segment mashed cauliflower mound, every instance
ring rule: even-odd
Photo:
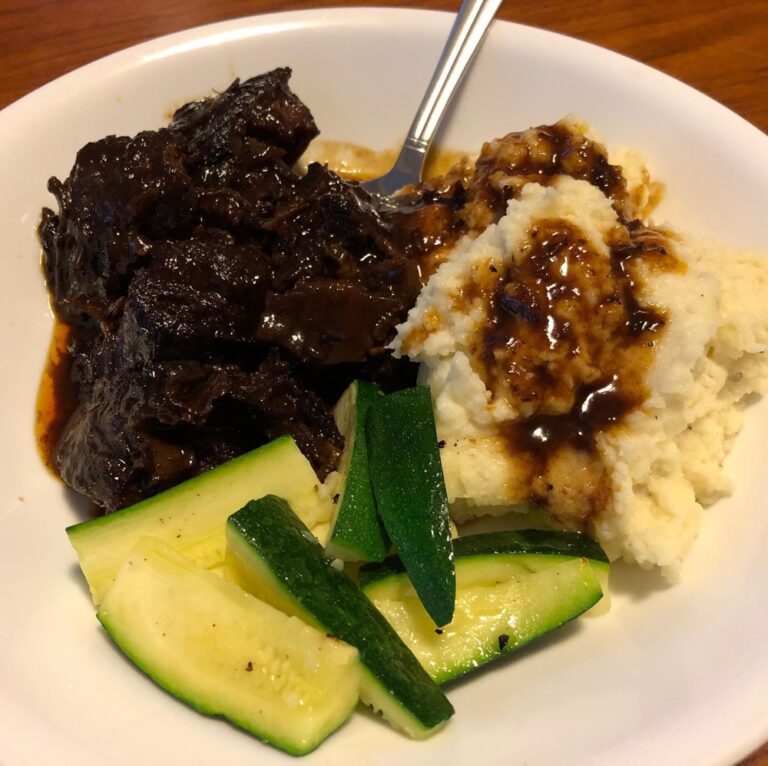
[[[749,395],[765,393],[768,383],[768,259],[760,252],[734,252],[666,230],[665,235],[683,269],[643,271],[640,293],[644,305],[660,310],[667,320],[645,371],[646,398],[615,425],[597,432],[593,457],[572,449],[550,467],[547,478],[548,506],[555,525],[582,529],[595,536],[611,556],[649,567],[659,566],[673,578],[701,527],[702,507],[731,491],[721,466],[742,424],[742,411]],[[562,175],[545,186],[529,181],[509,203],[505,215],[473,239],[466,235],[432,275],[392,345],[394,352],[420,362],[420,381],[431,386],[439,439],[446,441],[441,455],[454,521],[461,522],[478,515],[507,513],[512,505],[523,511],[531,497],[529,471],[503,434],[504,425],[526,416],[525,405],[499,390],[490,390],[472,357],[478,334],[487,322],[487,301],[464,299],[457,308],[457,299],[481,273],[496,272],[527,257],[522,244],[539,220],[565,220],[586,234],[592,251],[610,257],[607,243],[619,220],[610,199],[589,182]],[[653,191],[648,176],[634,155],[624,154],[631,195],[639,212]],[[605,489],[596,495],[589,463],[598,460],[605,471]]]

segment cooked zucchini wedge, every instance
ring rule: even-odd
[[[386,621],[348,576],[330,565],[323,555],[323,549],[283,499],[269,496],[249,503],[230,518],[227,524],[228,563],[244,588],[287,613],[295,615],[359,649],[362,668],[361,699],[383,715],[392,725],[413,737],[422,738],[439,729],[455,711],[449,701]]]
[[[350,716],[359,698],[360,673],[357,650],[271,607],[210,572],[196,566],[160,541],[143,537],[128,558],[102,602],[97,616],[108,633],[125,654],[160,686],[202,713],[223,717],[288,753],[299,755],[311,751]]]
[[[291,437],[282,437],[159,494],[120,511],[69,527],[67,532],[91,591],[94,603],[98,605],[133,547],[140,538],[148,535],[163,540],[201,566],[211,568],[223,564],[225,551],[225,526],[227,517],[250,499],[274,492],[286,497],[313,533],[325,538],[332,513],[332,503],[320,490],[320,484],[312,468]]]
[[[329,556],[346,561],[379,562],[385,557],[388,549],[386,537],[378,515],[371,482],[365,430],[366,413],[373,402],[382,396],[380,389],[372,383],[357,380],[350,385],[339,400],[334,410],[334,417],[338,428],[345,440],[345,446],[338,467],[339,478],[334,499],[336,509],[326,550]]]
[[[381,564],[364,567],[359,574],[365,592],[436,681],[442,683],[467,673],[522,646],[582,614],[602,598],[601,579],[607,579],[607,559],[601,547],[581,534],[534,531],[477,534],[454,540],[457,587],[456,608],[452,622],[437,630],[423,607],[398,558],[390,558]]]
[[[456,587],[450,519],[429,388],[420,386],[399,391],[374,401],[368,410],[367,431],[371,477],[379,515],[425,608],[437,627],[449,623],[453,615]]]

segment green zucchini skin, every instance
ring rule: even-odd
[[[339,468],[341,478],[337,490],[336,511],[326,549],[329,556],[346,561],[378,562],[383,560],[388,550],[388,542],[378,514],[371,484],[365,429],[366,414],[372,403],[383,395],[377,385],[356,379],[341,397],[334,413],[338,427],[346,441]]]
[[[584,558],[607,565],[610,560],[599,544],[583,534],[575,532],[558,532],[532,529],[526,530],[483,533],[455,538],[453,542],[453,550],[456,561],[462,558],[504,555],[518,556],[526,554]],[[399,556],[394,555],[386,558],[383,562],[367,564],[360,568],[359,575],[361,588],[369,587],[377,582],[406,571],[406,567]]]
[[[425,385],[393,393],[374,402],[368,411],[367,432],[371,479],[380,517],[425,608],[438,627],[451,622],[456,594],[455,570],[448,504],[433,415],[430,391]]]
[[[384,618],[346,574],[330,566],[320,545],[283,499],[272,495],[250,502],[227,520],[227,538],[230,563],[246,588],[284,611],[294,614],[358,649],[364,672],[361,695],[366,702],[380,693],[366,694],[366,676],[385,692],[386,704],[376,705],[391,714],[393,700],[400,720],[389,720],[412,736],[424,736],[441,726],[454,712],[452,705]]]

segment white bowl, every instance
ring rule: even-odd
[[[3,259],[0,283],[0,368],[4,402],[0,474],[0,760],[7,766],[30,763],[135,764],[279,763],[289,759],[222,722],[202,717],[163,693],[116,652],[97,625],[63,528],[79,518],[72,496],[42,466],[33,441],[34,401],[52,324],[41,272],[36,231],[41,206],[53,203],[45,189],[49,175],[67,176],[77,149],[88,140],[163,125],[174,106],[280,64],[294,67],[293,87],[313,110],[324,137],[389,149],[403,137],[452,21],[447,14],[412,10],[336,9],[270,15],[204,27],[140,45],[83,68],[35,92],[0,113],[0,240]],[[679,584],[668,589],[657,575],[616,566],[610,615],[566,628],[509,661],[448,689],[458,713],[444,732],[424,743],[409,742],[372,718],[359,714],[304,763],[460,763],[729,764],[768,738],[768,572],[768,528],[762,472],[768,445],[768,407],[754,406],[728,465],[738,490],[711,509]],[[472,151],[485,139],[576,113],[591,123],[609,142],[640,148],[668,190],[659,216],[732,245],[768,247],[768,137],[714,101],[651,69],[607,51],[551,33],[506,23],[496,23],[443,132],[443,145]]]

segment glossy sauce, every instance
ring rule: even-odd
[[[531,182],[547,185],[560,174],[566,174],[578,180],[584,180],[597,187],[614,202],[617,209],[623,207],[626,197],[626,183],[619,168],[610,164],[603,148],[570,128],[565,122],[528,129],[524,131],[511,133],[500,139],[485,143],[477,160],[472,180],[468,204],[472,209],[465,214],[468,219],[483,227],[496,220],[505,212],[507,201],[518,193],[525,184]]]
[[[54,475],[59,476],[54,464],[54,453],[58,440],[67,421],[78,404],[77,390],[71,381],[72,358],[67,351],[71,327],[55,317],[52,337],[43,374],[40,382],[36,399],[35,435],[39,453],[45,465]]]
[[[340,176],[349,180],[365,181],[383,175],[391,169],[400,151],[399,147],[381,150],[376,150],[353,143],[317,139],[311,143],[300,162],[305,165],[315,161],[326,165]],[[466,159],[466,154],[455,150],[438,148],[430,152],[426,161],[423,174],[426,179],[444,175],[457,163]]]
[[[680,270],[686,267],[669,251],[663,233],[645,229],[637,222],[617,227],[609,258],[592,250],[579,228],[561,219],[538,221],[525,246],[525,259],[498,272],[496,287],[486,295],[488,321],[473,350],[473,365],[495,397],[503,396],[520,415],[501,429],[517,462],[526,464],[532,500],[543,501],[556,482],[547,478],[567,449],[584,455],[576,460],[581,469],[589,469],[596,494],[604,478],[596,453],[596,435],[622,423],[626,415],[641,404],[649,394],[644,379],[653,362],[655,345],[667,322],[665,314],[640,302],[639,266],[652,271]]]
[[[459,235],[477,236],[506,212],[507,204],[531,181],[547,187],[563,175],[591,183],[607,196],[619,219],[606,241],[610,255],[593,251],[586,235],[575,225],[559,218],[535,222],[516,262],[477,264],[470,279],[453,293],[452,309],[463,314],[481,306],[487,319],[469,347],[470,363],[495,401],[505,400],[514,416],[499,427],[516,470],[509,496],[520,497],[523,489],[533,501],[546,503],[554,517],[577,528],[607,495],[607,478],[596,448],[596,435],[620,425],[649,395],[644,381],[654,359],[654,347],[665,326],[667,316],[642,302],[642,278],[645,273],[686,268],[668,249],[668,232],[646,229],[636,218],[657,202],[660,187],[645,179],[649,197],[641,207],[630,194],[620,168],[610,164],[605,148],[583,135],[583,126],[565,121],[510,134],[485,144],[469,175],[458,168],[423,185],[412,208],[399,220],[410,255],[420,261],[423,275],[432,274]],[[404,341],[403,349],[422,344],[434,330],[426,322]],[[441,241],[429,236],[432,227],[445,233]]]

